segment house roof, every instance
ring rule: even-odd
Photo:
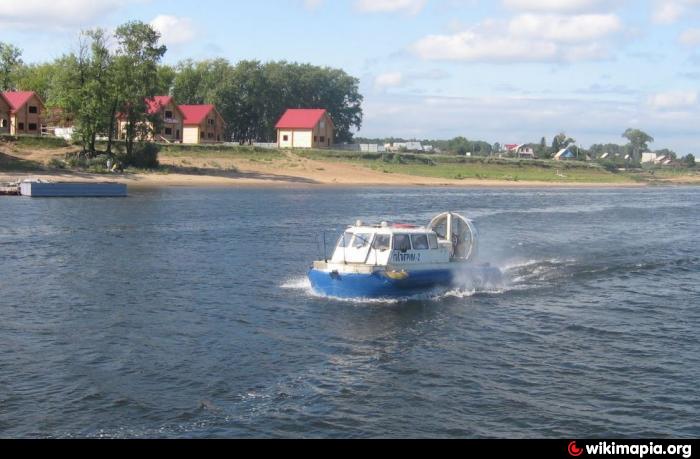
[[[324,109],[288,109],[280,119],[275,127],[278,129],[314,129],[328,111]]]
[[[174,101],[172,96],[155,96],[154,98],[146,100],[149,115],[154,115],[156,114],[165,107],[172,103],[177,109],[181,111],[177,105],[173,103]]]
[[[215,105],[210,104],[203,105],[180,105],[179,108],[182,113],[184,117],[184,125],[200,125],[211,112],[212,110],[216,111]]]
[[[36,97],[40,104],[43,106],[43,104],[36,94],[35,92],[27,91],[22,92],[16,91],[11,91],[9,92],[3,92],[3,96],[10,105],[11,113],[15,113],[27,103],[32,97]]]

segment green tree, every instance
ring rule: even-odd
[[[552,144],[551,152],[552,156],[556,154],[563,149],[565,149],[572,145],[576,143],[576,140],[568,136],[562,132],[554,137]]]
[[[54,82],[54,77],[57,71],[56,62],[51,62],[38,64],[22,65],[16,68],[13,78],[15,88],[20,91],[35,91],[45,104],[50,104],[53,93],[56,89]]]
[[[157,95],[159,89],[158,66],[167,49],[164,45],[159,44],[160,34],[149,25],[139,21],[134,21],[124,24],[116,29],[115,35],[118,45],[114,59],[112,87],[117,91],[116,98],[120,105],[119,110],[126,122],[125,135],[126,139],[126,162],[129,163],[136,159],[134,155],[134,145],[137,139],[144,139],[149,133],[148,122],[156,122],[148,113],[147,100],[151,99]]]
[[[687,167],[695,167],[696,165],[696,159],[694,155],[692,154],[688,154],[683,160]]]
[[[628,128],[621,136],[628,139],[632,148],[632,154],[634,161],[638,162],[641,161],[641,156],[643,152],[648,151],[649,147],[648,144],[654,142],[654,138],[648,134],[638,129]]]
[[[22,53],[20,49],[11,44],[0,42],[0,90],[6,91],[15,89],[14,74],[23,63],[21,57]]]

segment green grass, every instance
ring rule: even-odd
[[[559,182],[570,183],[629,183],[634,181],[628,175],[609,172],[599,165],[580,162],[563,162],[540,160],[523,160],[500,158],[466,157],[439,155],[365,153],[341,151],[310,150],[295,152],[300,156],[317,160],[349,162],[364,166],[377,171],[389,174],[400,174],[458,180],[474,179],[487,180]]]
[[[52,149],[63,148],[69,146],[68,142],[61,138],[23,135],[16,136],[4,135],[0,135],[0,142],[14,143],[16,146],[24,148],[45,149]]]
[[[185,157],[208,158],[231,158],[250,159],[260,161],[271,161],[277,159],[282,159],[284,156],[282,152],[278,150],[272,150],[260,148],[244,146],[204,145],[184,145],[180,144],[166,145],[160,144],[160,155],[164,157],[175,158]]]

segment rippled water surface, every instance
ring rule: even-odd
[[[135,192],[125,200],[56,200],[0,198],[0,434],[4,437],[537,437],[700,437],[700,191],[691,187],[636,190],[521,190],[419,189],[169,190]],[[313,296],[304,277],[310,262],[319,256],[318,234],[361,219],[424,223],[445,209],[473,216],[482,234],[481,259],[503,268],[509,281],[501,289],[485,291],[457,288],[399,302],[339,301]]]

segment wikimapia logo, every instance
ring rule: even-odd
[[[645,444],[625,444],[602,442],[595,444],[584,445],[584,448],[579,448],[576,441],[571,441],[568,445],[568,454],[572,457],[580,457],[585,453],[589,456],[611,455],[630,456],[635,456],[643,459],[648,456],[658,457],[659,456],[679,456],[685,459],[692,457],[692,444],[681,445],[677,444],[657,444],[653,443]]]

